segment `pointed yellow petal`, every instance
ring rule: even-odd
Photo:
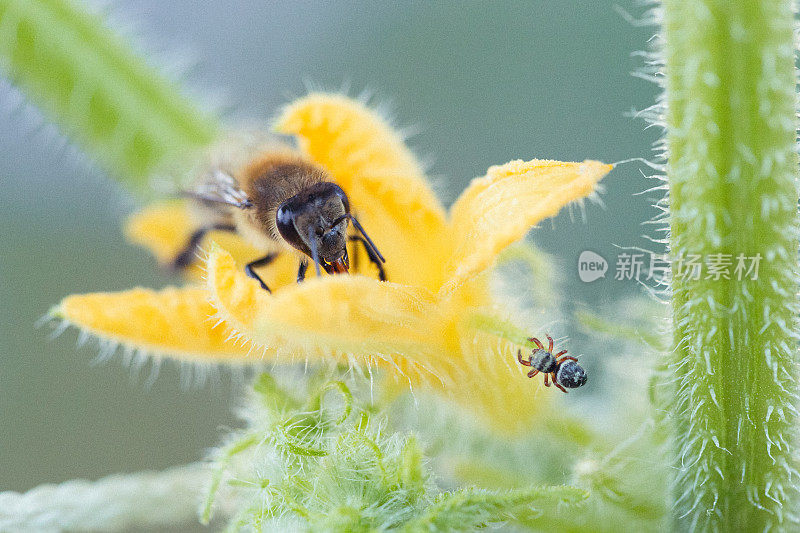
[[[248,351],[245,347],[226,340],[232,331],[223,324],[216,325],[215,310],[208,302],[208,292],[201,288],[177,288],[172,287],[157,291],[138,288],[118,293],[96,293],[68,296],[52,313],[71,324],[100,338],[126,347],[142,350],[148,354],[198,362],[244,361]]]
[[[150,205],[130,216],[125,224],[124,231],[128,240],[149,250],[161,264],[168,264],[174,259],[187,243],[195,226],[188,213],[185,202],[181,201],[174,201]]]
[[[197,219],[190,210],[188,202],[180,200],[152,204],[130,216],[126,222],[124,230],[128,240],[149,250],[162,265],[169,266],[172,262],[186,247],[193,233],[203,225],[202,221]],[[205,235],[199,247],[205,249],[212,240],[229,250],[239,262],[245,263],[263,255],[235,233],[220,231],[211,231]],[[185,272],[192,279],[200,279],[202,272],[200,259]]]
[[[401,189],[404,184],[408,197],[424,196],[432,208],[439,205],[423,176],[421,167],[402,139],[381,116],[360,102],[337,94],[313,93],[288,105],[277,120],[275,127],[280,133],[299,136],[301,149],[329,171],[341,186],[350,187],[362,177],[391,173],[397,175],[397,182],[386,184],[387,188]]]
[[[451,208],[450,221],[450,233],[455,251],[450,262],[451,277],[441,289],[444,294],[450,292],[471,277],[490,267],[499,253],[507,246],[524,237],[531,227],[544,219],[555,215],[568,203],[585,197],[593,192],[598,181],[614,167],[595,161],[576,163],[542,160],[533,160],[528,162],[513,161],[504,165],[491,167],[486,177],[475,179]]]
[[[439,311],[449,318],[448,327],[444,328],[447,346],[448,360],[434,362],[440,383],[431,383],[433,391],[455,403],[458,409],[471,411],[485,424],[499,431],[509,434],[519,434],[529,430],[533,424],[540,420],[552,396],[550,389],[543,389],[543,380],[530,380],[524,375],[529,370],[518,364],[516,357],[518,346],[509,341],[477,329],[470,318],[480,309],[493,309],[489,287],[485,275],[471,278],[438,302]]]
[[[281,133],[299,135],[300,146],[312,159],[327,169],[349,196],[352,209],[388,261],[386,267],[390,281],[421,286],[433,290],[441,284],[441,268],[445,219],[444,210],[429,185],[419,164],[398,135],[382,117],[361,103],[336,94],[312,94],[288,106],[277,121],[276,127]]]
[[[436,330],[439,324],[430,294],[423,290],[390,283],[381,283],[365,277],[352,275],[325,276],[282,288],[270,295],[238,268],[229,253],[217,248],[208,255],[207,280],[213,304],[226,323],[252,341],[290,357],[313,361],[327,358],[342,361],[352,358],[360,362],[373,363],[383,359],[405,373],[416,367],[426,367],[429,358],[440,356],[442,342]]]

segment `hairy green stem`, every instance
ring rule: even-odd
[[[145,472],[109,476],[96,481],[73,480],[58,484],[42,485],[24,493],[0,492],[0,531],[96,531],[164,530],[188,527],[197,521],[197,503],[208,481],[209,465],[202,463],[194,463],[158,472]],[[232,502],[230,491],[226,489],[217,497],[217,505],[225,515],[230,514]]]
[[[795,466],[793,459],[796,411],[797,269],[798,248],[795,65],[793,34],[794,15],[791,0],[664,0],[668,170],[673,281],[674,357],[672,368],[675,386],[676,477],[673,525],[677,530],[764,531],[792,520]],[[696,278],[689,263],[699,259],[702,272]],[[726,267],[727,276],[714,274],[713,265]],[[760,258],[757,273],[747,269]]]
[[[177,155],[182,155],[213,140],[216,124],[213,119],[193,106],[181,92],[131,51],[130,47],[104,25],[102,19],[85,12],[69,0],[0,0],[0,70],[71,137],[118,176],[141,186],[157,167]]]

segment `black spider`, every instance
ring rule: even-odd
[[[549,347],[546,351],[543,344],[536,338],[527,339],[536,344],[537,348],[533,350],[527,361],[523,359],[522,352],[518,349],[518,360],[522,365],[534,368],[527,374],[530,379],[540,372],[545,374],[544,385],[550,387],[549,378],[552,378],[552,383],[562,391],[566,393],[566,388],[576,388],[585,384],[587,380],[586,372],[578,363],[575,357],[565,355],[568,350],[563,350],[553,355],[554,340],[547,334],[546,336],[549,342]]]

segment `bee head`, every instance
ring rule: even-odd
[[[322,182],[312,186],[282,203],[276,213],[276,221],[279,232],[287,242],[316,261],[329,273],[347,272],[349,267],[346,244],[349,209],[349,202],[343,190],[334,183]]]

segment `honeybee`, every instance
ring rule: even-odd
[[[195,231],[184,249],[174,259],[173,266],[180,269],[188,266],[194,258],[200,241],[208,231],[217,230],[236,232],[258,248],[271,251],[245,265],[245,273],[260,282],[262,289],[272,291],[254,269],[270,264],[281,252],[292,251],[299,255],[297,282],[304,281],[310,258],[319,277],[321,267],[328,274],[348,273],[350,265],[346,242],[351,241],[362,244],[370,261],[377,266],[379,279],[385,282],[384,257],[351,211],[347,195],[332,179],[326,170],[290,148],[272,148],[261,151],[236,173],[218,166],[210,169],[183,195],[194,200],[203,212],[201,218],[204,225]],[[348,235],[349,222],[358,234]]]

